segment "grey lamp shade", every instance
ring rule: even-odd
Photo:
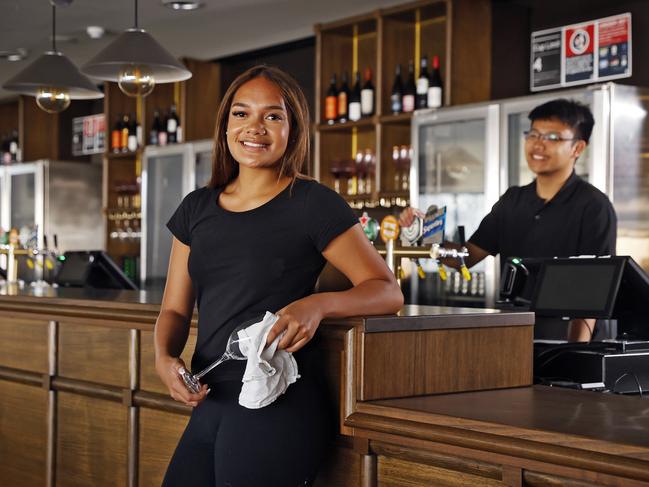
[[[155,79],[156,83],[163,83],[187,80],[193,75],[150,35],[142,29],[128,29],[103,50],[81,68],[82,72],[91,77],[114,82],[118,81],[120,72],[125,65],[145,65],[150,68]]]
[[[39,90],[44,87],[55,88],[67,88],[71,99],[92,99],[101,98],[105,95],[97,88],[93,82],[81,73],[78,69],[66,56],[59,52],[49,51],[43,54],[15,76],[4,83],[3,88],[7,90],[27,95],[36,96]]]

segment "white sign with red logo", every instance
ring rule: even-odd
[[[573,25],[539,31],[532,33],[530,69],[530,91],[537,91],[631,76],[631,13],[625,13],[619,15]]]
[[[74,156],[79,156],[99,153],[103,153],[105,146],[105,132],[106,130],[104,113],[82,117],[73,118],[72,143],[72,152]]]

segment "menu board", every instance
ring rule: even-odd
[[[82,117],[73,118],[72,137],[72,155],[79,156],[100,153],[104,152],[105,146],[105,139],[106,133],[105,118],[104,114],[99,114]]]
[[[631,76],[631,13],[625,13],[612,17],[533,32],[531,39],[530,82],[531,92],[590,83]]]

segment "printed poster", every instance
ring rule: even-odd
[[[562,29],[546,30],[532,34],[532,68],[531,72],[532,86],[537,87],[542,87],[547,89],[561,86],[562,44]]]
[[[530,91],[537,91],[628,77],[632,75],[631,13],[625,13],[619,15],[581,23],[534,32],[531,39],[530,80]]]
[[[564,28],[563,40],[565,45],[564,80],[564,84],[571,84],[575,82],[589,82],[595,79],[594,51],[595,37],[595,23],[593,22],[574,27]]]

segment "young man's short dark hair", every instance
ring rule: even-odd
[[[545,103],[536,107],[529,113],[528,117],[530,121],[556,119],[569,126],[573,131],[576,139],[583,140],[588,144],[594,124],[594,118],[589,108],[585,105],[574,100],[562,99],[557,99]]]

